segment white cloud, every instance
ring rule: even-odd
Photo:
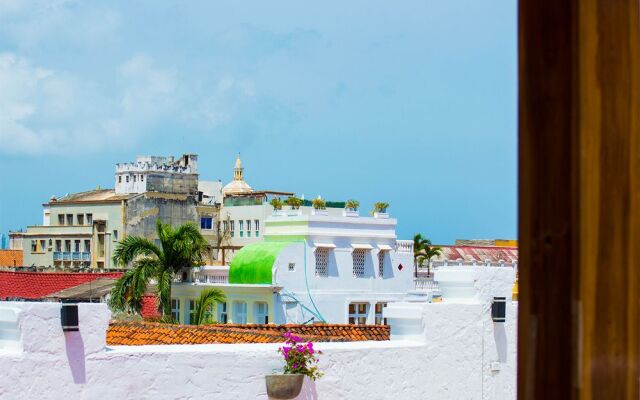
[[[29,59],[13,53],[0,53],[0,144],[0,153],[36,155],[41,154],[69,154],[69,148],[81,148],[84,153],[129,147],[141,141],[163,122],[182,122],[189,126],[189,130],[209,135],[212,130],[232,123],[240,116],[254,113],[259,102],[253,83],[249,80],[227,75],[201,82],[196,79],[182,80],[174,69],[158,66],[152,58],[144,54],[135,55],[113,69],[113,78],[106,78],[117,83],[104,87],[65,72],[35,65]]]
[[[202,98],[198,102],[192,111],[188,113],[189,117],[195,122],[203,125],[210,129],[230,123],[233,119],[247,103],[251,101],[255,94],[253,83],[249,80],[236,78],[227,75],[218,79],[217,84],[213,85],[213,89],[206,92]]]
[[[90,152],[102,148],[117,145],[119,140],[126,136],[119,117],[113,107],[109,107],[109,100],[95,91],[92,86],[71,76],[44,68],[35,66],[27,59],[11,53],[0,53],[0,144],[0,152],[14,154],[69,153],[69,148],[80,148],[84,151]]]
[[[131,114],[135,114],[139,117],[149,117],[166,113],[175,107],[176,103],[175,93],[177,85],[174,71],[155,67],[152,60],[147,56],[139,53],[127,61],[118,69],[125,81],[125,89],[122,97],[121,104],[125,113]]]
[[[85,3],[73,0],[40,0],[32,1],[0,0],[0,32],[5,32],[19,47],[32,47],[56,41],[62,42],[66,45],[85,45],[92,46],[102,41],[111,39],[121,26],[122,19],[119,13],[107,8],[87,6]]]

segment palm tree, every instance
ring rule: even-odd
[[[433,246],[431,241],[419,233],[414,235],[414,246],[413,244],[414,260],[415,275],[417,278],[418,266],[422,267],[425,261],[427,262],[428,272],[428,276],[430,276],[430,259],[442,253],[442,249],[437,246]]]
[[[203,258],[206,253],[208,245],[195,223],[187,223],[174,229],[170,224],[164,224],[158,219],[155,223],[160,247],[147,238],[135,236],[128,236],[118,243],[114,251],[113,263],[124,267],[132,265],[116,283],[111,292],[111,306],[116,311],[128,311],[139,313],[142,306],[142,298],[147,289],[147,285],[152,281],[156,283],[156,288],[160,303],[160,311],[165,319],[171,316],[171,287],[175,274],[179,273],[184,269],[188,269],[203,264]]]
[[[442,254],[442,249],[439,247],[431,245],[429,240],[429,244],[425,246],[423,250],[423,254],[419,255],[417,262],[421,268],[426,261],[427,269],[427,277],[431,276],[430,275],[430,260],[434,257],[438,256]]]
[[[209,324],[215,322],[215,320],[209,312],[213,309],[213,305],[218,302],[226,302],[226,297],[224,292],[216,288],[210,288],[202,291],[198,299],[195,304],[195,308],[191,320],[191,324],[194,325]]]

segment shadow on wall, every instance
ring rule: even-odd
[[[303,386],[299,395],[294,400],[317,400],[318,398],[315,381],[305,376]]]
[[[65,343],[66,353],[73,379],[75,384],[86,384],[86,379],[85,356],[85,351],[83,339],[79,331],[70,331],[65,333]]]
[[[504,323],[500,322],[494,322],[494,338],[499,362],[503,363],[507,363],[507,355],[508,345],[507,336],[505,328]]]

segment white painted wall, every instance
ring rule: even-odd
[[[17,325],[21,333],[22,351],[0,349],[0,362],[4,372],[0,376],[0,398],[17,399],[91,399],[98,398],[167,399],[186,398],[229,399],[267,399],[263,375],[281,369],[277,344],[105,347],[105,332],[111,314],[103,304],[80,304],[80,332],[62,333],[60,322],[60,305],[51,303],[20,303],[2,302],[0,307],[17,309]],[[516,343],[516,305],[508,303],[507,323],[493,324],[487,303],[461,304],[445,303],[421,304],[418,308],[418,319],[423,330],[421,340],[393,340],[389,342],[323,343],[316,346],[324,352],[319,367],[327,374],[315,383],[307,382],[299,399],[479,399],[486,400],[515,399]]]
[[[385,255],[385,273],[383,277],[378,276],[378,247],[366,252],[365,265],[365,277],[353,277],[352,243],[355,238],[347,237],[325,237],[323,242],[335,244],[336,248],[329,251],[328,276],[316,276],[315,271],[315,246],[313,241],[293,244],[282,251],[274,263],[274,284],[283,287],[285,293],[290,293],[309,309],[317,309],[328,323],[348,323],[348,303],[369,303],[367,324],[375,323],[375,304],[401,301],[408,291],[413,288],[413,274],[411,254],[398,253],[394,250],[387,251]],[[314,316],[304,309],[288,303],[290,298],[277,293],[275,298],[276,322],[285,323],[304,323]],[[376,240],[357,238],[358,243],[367,243],[377,247]],[[290,263],[295,263],[295,270],[290,272],[288,268]],[[402,263],[403,269],[398,268]]]

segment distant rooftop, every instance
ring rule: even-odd
[[[23,265],[23,250],[0,250],[0,267],[14,267]]]
[[[118,278],[123,274],[119,272],[113,273],[60,273],[30,272],[12,272],[0,271],[0,299],[39,299],[44,298],[68,288],[75,287],[84,283],[102,278]]]
[[[461,246],[457,245],[449,246],[444,245],[439,247],[443,250],[441,255],[433,258],[432,261],[442,261],[446,260],[451,261],[461,260],[466,261],[474,261],[482,263],[489,261],[492,263],[497,263],[501,261],[508,263],[517,262],[518,260],[518,247],[492,246]]]
[[[341,324],[286,325],[230,324],[217,324],[196,326],[153,323],[124,323],[112,322],[107,332],[107,345],[173,345],[196,344],[233,343],[281,343],[285,341],[283,334],[288,331],[294,333],[306,341],[325,342],[380,341],[390,340],[390,326],[378,325],[369,325],[361,326]]]
[[[97,189],[83,192],[68,194],[60,198],[52,197],[48,204],[85,202],[116,202],[132,197],[128,194],[116,194],[113,189]]]

